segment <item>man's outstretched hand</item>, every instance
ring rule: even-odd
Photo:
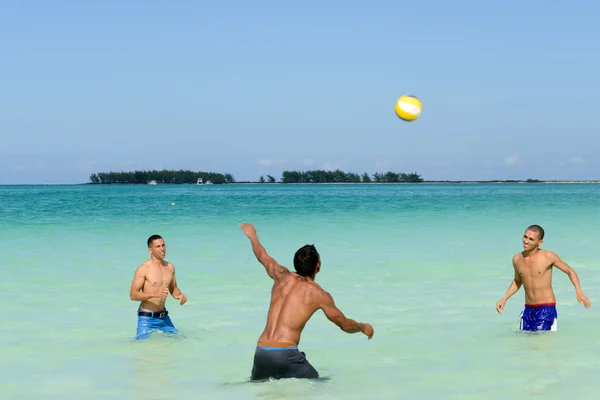
[[[256,236],[256,230],[252,224],[246,223],[242,223],[240,226],[240,228],[244,233],[247,237],[251,238],[255,236]]]
[[[373,328],[370,324],[366,323],[364,323],[363,326],[362,333],[366,335],[368,338],[368,340],[371,340],[374,334],[374,332]]]
[[[506,303],[506,300],[502,299],[496,303],[496,309],[498,313],[502,313],[503,310]]]
[[[184,305],[187,301],[187,297],[182,293],[180,295],[176,297],[174,296],[175,299],[180,300],[180,305]]]
[[[577,300],[578,302],[583,304],[585,308],[587,308],[591,307],[591,303],[587,297],[582,293],[577,293]]]

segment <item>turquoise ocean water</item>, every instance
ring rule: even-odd
[[[454,184],[374,185],[288,185],[0,186],[0,225],[3,235],[0,288],[6,300],[0,324],[0,398],[5,399],[329,399],[600,399],[597,375],[600,359],[597,335],[600,330],[600,264],[597,247],[600,236],[600,184]],[[318,312],[306,326],[300,347],[324,379],[319,381],[294,380],[248,383],[255,343],[264,325],[272,284],[238,227],[241,222],[253,222],[267,251],[281,263],[291,268],[292,255],[302,244],[315,244],[324,262],[316,281],[332,294],[338,306],[348,317],[374,325],[374,339],[344,333]],[[512,280],[511,257],[521,250],[521,236],[528,225],[537,223],[547,230],[543,247],[556,252],[576,270],[593,308],[586,309],[576,301],[574,289],[567,276],[555,269],[554,286],[558,301],[559,332],[538,334],[518,334],[518,316],[524,304],[522,290],[510,299],[502,316],[494,308]],[[189,299],[183,307],[170,297],[166,305],[181,337],[155,336],[144,342],[134,342],[137,303],[128,299],[133,270],[148,257],[145,240],[156,232],[167,242],[167,257],[176,267],[179,286]]]

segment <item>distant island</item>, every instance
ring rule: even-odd
[[[233,174],[184,170],[161,170],[122,172],[102,172],[90,174],[90,184],[204,184],[208,183],[215,184],[248,183],[281,183],[287,184],[298,183],[416,183],[424,181],[418,173],[401,173],[391,172],[369,174],[365,172],[361,175],[351,172],[345,172],[338,169],[333,171],[321,170],[297,171],[283,171],[282,176],[279,182],[272,175],[261,176],[257,182],[236,182]]]
[[[89,184],[222,184],[230,184],[234,183],[247,184],[262,183],[266,184],[335,183],[365,183],[386,183],[390,184],[399,183],[481,183],[600,183],[600,180],[540,180],[536,179],[516,180],[450,180],[430,181],[424,180],[419,173],[406,173],[389,171],[384,173],[378,172],[373,174],[348,172],[338,170],[309,170],[305,171],[287,170],[283,171],[279,183],[273,175],[261,175],[257,181],[237,181],[231,173],[224,173],[182,170],[157,170],[122,172],[100,172],[91,174]]]
[[[152,170],[150,171],[116,172],[104,172],[94,173],[90,175],[90,184],[186,184],[209,183],[218,184],[235,183],[234,176],[226,172],[225,174],[212,172],[196,172],[189,170]]]
[[[384,173],[375,173],[371,175],[365,172],[361,175],[351,172],[345,172],[338,169],[333,171],[321,170],[297,171],[283,171],[281,181],[281,183],[374,183],[419,183],[424,181],[422,177],[416,173],[398,173],[389,171]],[[262,176],[258,179],[260,183],[266,182]]]

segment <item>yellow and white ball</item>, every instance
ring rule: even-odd
[[[422,103],[417,97],[409,95],[402,95],[397,101],[395,107],[395,111],[398,117],[406,121],[413,121],[418,119],[421,114],[422,110]]]

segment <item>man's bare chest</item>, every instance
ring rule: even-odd
[[[157,269],[148,272],[146,276],[146,283],[152,286],[159,287],[168,286],[172,279],[172,273],[169,269],[165,268]]]
[[[551,265],[546,260],[542,259],[521,259],[517,265],[517,272],[523,277],[527,276],[534,277],[539,277],[544,276],[549,273],[551,273]]]

